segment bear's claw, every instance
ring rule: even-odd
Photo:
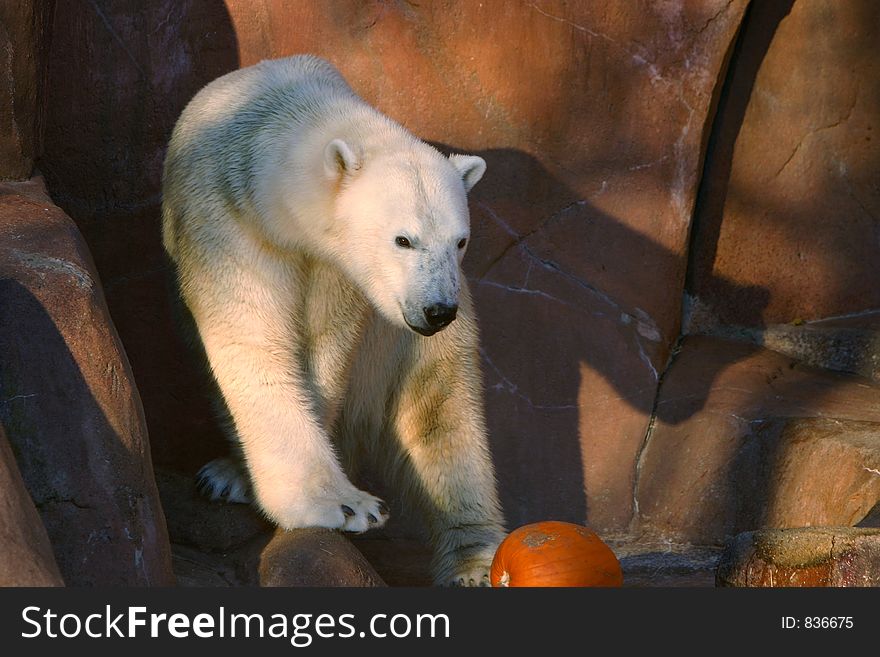
[[[341,505],[345,518],[341,529],[346,532],[361,533],[384,525],[389,516],[387,505],[381,499],[355,489],[356,493],[360,494],[363,498],[355,502],[351,502]]]

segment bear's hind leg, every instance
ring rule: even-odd
[[[251,484],[246,467],[241,458],[229,457],[213,459],[200,469],[197,475],[197,485],[200,492],[212,501],[224,501],[230,503],[249,504],[252,500]]]

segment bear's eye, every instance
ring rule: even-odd
[[[460,239],[457,245],[459,250],[460,249],[464,249],[467,243],[467,239],[465,238],[461,238],[463,239]]]
[[[403,236],[396,236],[395,241],[396,245],[402,248],[412,248],[412,245],[409,239]]]

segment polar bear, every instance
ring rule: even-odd
[[[253,497],[261,510],[284,529],[315,526],[359,532],[385,524],[389,508],[378,498],[353,486],[345,472],[364,462],[380,463],[395,493],[424,517],[434,546],[433,573],[437,584],[487,585],[489,564],[505,531],[486,436],[476,317],[460,264],[470,238],[466,194],[482,177],[487,165],[477,156],[443,155],[361,100],[330,63],[310,55],[263,62],[225,75],[203,88],[184,110],[172,134],[163,171],[163,243],[175,267],[181,297],[190,312],[229,417],[236,458],[216,459],[201,470],[201,481],[210,496],[243,503]]]

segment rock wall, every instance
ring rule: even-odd
[[[816,2],[753,3],[742,28],[712,132],[695,215],[684,332],[711,334],[721,340],[688,337],[659,390],[655,426],[640,463],[640,529],[686,540],[719,543],[736,531],[764,527],[856,524],[877,504],[880,482],[873,465],[880,442],[877,434],[880,354],[880,288],[877,269],[880,250],[880,189],[876,184],[880,155],[873,133],[880,119],[880,69],[872,52],[880,34],[880,7],[871,2]]]
[[[550,518],[590,523],[603,531],[646,533],[717,543],[745,522],[769,522],[760,507],[741,514],[722,456],[761,442],[752,420],[772,424],[773,441],[795,440],[806,428],[783,429],[787,418],[827,418],[820,398],[837,390],[859,390],[860,406],[833,418],[875,424],[872,309],[878,308],[877,146],[877,7],[871,2],[790,1],[777,3],[732,2],[606,3],[553,0],[415,3],[343,0],[315,3],[200,0],[100,2],[56,4],[52,33],[44,151],[40,163],[54,200],[76,220],[91,248],[141,393],[157,464],[190,473],[224,448],[196,367],[173,326],[159,231],[159,179],[166,140],[187,99],[215,76],[262,59],[310,51],[333,61],[363,97],[422,137],[445,149],[479,153],[490,167],[470,199],[474,238],[465,263],[481,316],[490,437],[509,525]],[[757,375],[778,357],[769,348],[787,353],[790,361],[861,374],[862,380],[811,369],[780,391]],[[800,331],[801,321],[855,314],[852,341],[831,324]],[[740,378],[751,388],[716,404],[715,383]],[[708,499],[699,515],[716,518],[705,528],[674,505]],[[849,472],[847,480],[868,500],[875,489]],[[763,468],[774,451],[747,452]],[[772,408],[754,401],[766,395],[782,395]],[[713,339],[682,338],[682,334],[713,333]],[[703,471],[687,469],[704,452]]]

